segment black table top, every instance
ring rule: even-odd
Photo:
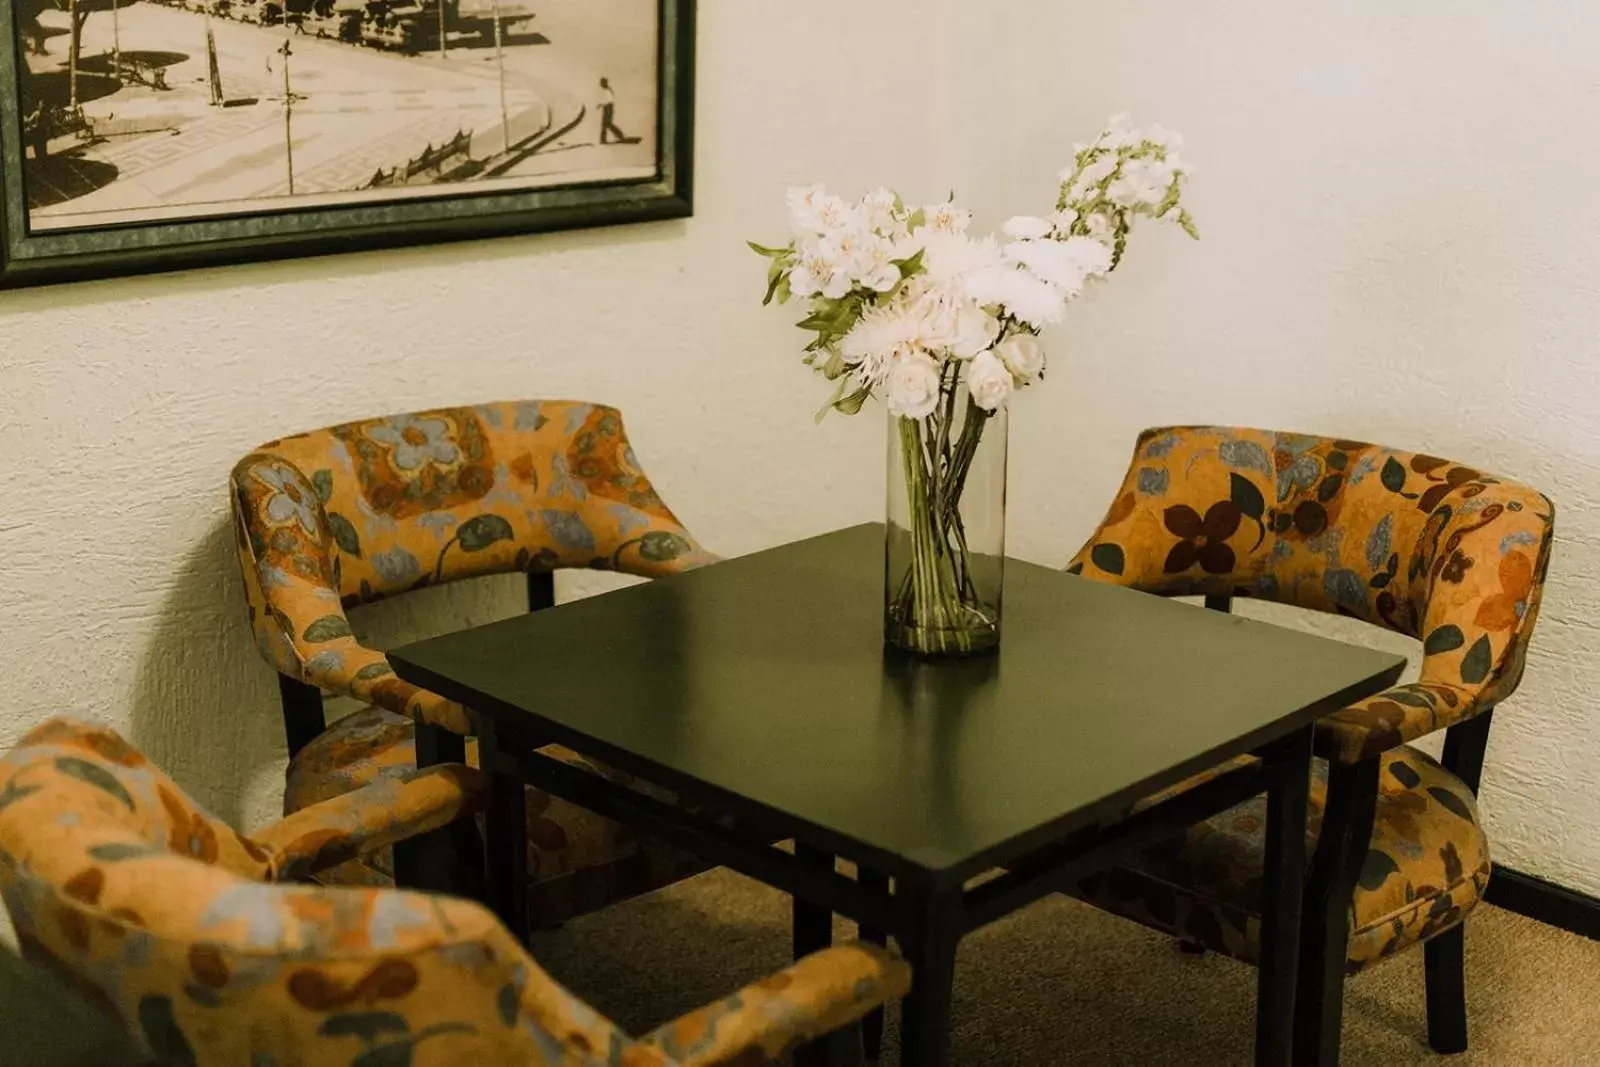
[[[874,524],[842,530],[686,573],[406,646],[389,656],[401,677],[497,717],[509,731],[535,732],[658,783],[747,809],[834,851],[895,874],[963,878],[1120,812],[1141,796],[1271,741],[1394,682],[1403,658],[1091,581],[1016,560],[1006,562],[1002,643],[997,655],[958,661],[921,662],[883,648],[883,526]]]

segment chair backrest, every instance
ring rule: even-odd
[[[0,890],[26,956],[51,968],[124,1025],[163,1063],[348,1064],[577,1063],[580,1050],[596,1049],[596,1062],[627,1044],[627,1037],[548,978],[488,911],[468,902],[391,890],[265,884],[268,862],[262,849],[200,810],[180,789],[111,731],[91,722],[57,718],[35,729],[0,761]],[[636,1061],[642,1065],[667,1063],[652,1054]]]
[[[1123,484],[1102,523],[1068,568],[1087,577],[1165,595],[1250,596],[1353,617],[1423,640],[1422,683],[1491,706],[1510,694],[1520,680],[1527,644],[1539,606],[1553,538],[1554,507],[1547,497],[1529,487],[1442,459],[1354,441],[1248,428],[1190,426],[1147,430],[1141,435]]]
[[[565,567],[603,568],[649,577],[681,571],[713,560],[672,514],[641,470],[615,408],[575,401],[531,400],[451,408],[362,420],[266,443],[236,464],[231,481],[234,526],[254,634],[263,656],[289,679],[325,685],[338,678],[357,695],[407,713],[443,702],[394,679],[384,659],[356,646],[343,608],[466,577],[519,571],[541,575]],[[460,715],[448,708],[437,715],[460,726]],[[307,732],[290,723],[291,738]]]

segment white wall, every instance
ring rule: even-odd
[[[1600,741],[1590,713],[1600,692],[1600,586],[1600,196],[1600,78],[1593,58],[1600,8],[1583,0],[1514,5],[1488,0],[1394,6],[1377,0],[1307,5],[1241,0],[1202,4],[1125,0],[1116,4],[953,5],[953,36],[979,64],[961,73],[970,166],[962,177],[986,226],[1041,204],[1072,148],[1119,110],[1184,131],[1198,169],[1191,205],[1203,238],[1197,245],[1176,232],[1137,232],[1123,270],[1049,338],[1055,376],[1012,415],[1013,552],[1058,561],[1099,521],[1141,426],[1203,420],[1327,433],[1434,452],[1533,483],[1557,501],[1559,542],[1523,689],[1497,716],[1483,796],[1497,860],[1593,893],[1600,888]],[[1325,620],[1319,626],[1352,636],[1365,629]]]
[[[1099,517],[1141,425],[1182,420],[1277,424],[1425,448],[1535,482],[1558,499],[1563,537],[1523,693],[1495,733],[1486,799],[1501,859],[1589,891],[1600,890],[1596,753],[1584,712],[1600,678],[1588,588],[1600,567],[1600,519],[1594,507],[1600,423],[1593,365],[1600,317],[1594,273],[1600,106],[1583,45],[1600,26],[1572,0],[1513,15],[1476,0],[1424,17],[1361,1],[1317,17],[1247,0],[1192,7],[1138,0],[1112,5],[817,2],[802,6],[702,0],[697,217],[685,222],[0,294],[0,680],[0,747],[57,709],[84,710],[118,723],[218,814],[253,826],[276,807],[283,741],[271,676],[252,651],[225,524],[224,481],[232,461],[263,438],[366,414],[493,397],[575,395],[619,403],[646,466],[683,519],[729,555],[882,515],[882,423],[875,415],[811,425],[819,388],[802,371],[790,314],[758,307],[761,265],[741,242],[780,232],[782,187],[816,177],[853,191],[881,181],[929,199],[956,185],[988,224],[1043,202],[1071,144],[1122,108],[1186,131],[1201,169],[1192,204],[1205,240],[1144,233],[1117,278],[1050,338],[1056,373],[1018,406],[1013,421],[1012,551],[1063,563]],[[409,618],[369,620],[390,636],[420,616],[442,629],[515,608],[512,583],[425,596]],[[919,56],[936,75],[932,94],[903,95]]]

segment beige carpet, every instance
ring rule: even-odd
[[[1188,957],[1163,937],[1075,902],[1052,897],[968,937],[958,959],[952,1062],[963,1067],[1050,1067],[1061,1064],[1119,1067],[1208,1067],[1250,1063],[1255,970],[1214,956]],[[1347,988],[1343,1064],[1349,1067],[1559,1067],[1600,1064],[1600,944],[1485,906],[1469,922],[1467,961],[1473,1050],[1461,1057],[1436,1057],[1425,1046],[1422,953],[1410,952],[1354,979]],[[536,936],[534,952],[549,971],[623,1026],[638,1033],[782,966],[789,948],[788,898],[723,869]],[[884,1064],[896,1063],[893,1010]],[[840,923],[836,936],[852,937],[854,927]]]

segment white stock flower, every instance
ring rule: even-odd
[[[967,383],[969,392],[974,402],[985,411],[995,411],[1004,406],[1014,387],[1012,373],[992,351],[983,351],[971,360],[967,372]]]
[[[897,197],[893,192],[882,186],[863,196],[860,206],[865,227],[881,235],[891,237],[897,236],[905,232],[904,220],[896,212]]]
[[[1054,213],[1049,217],[1055,233],[1063,237],[1069,234],[1073,226],[1078,219],[1079,213],[1075,210],[1068,208]]]
[[[918,354],[898,357],[891,363],[886,380],[886,404],[890,413],[900,417],[920,419],[930,414],[937,405],[940,393],[940,374],[938,365],[927,355]]]
[[[893,261],[898,258],[895,242],[886,237],[872,234],[861,241],[855,262],[855,274],[861,285],[876,292],[889,292],[901,279],[901,270]]]
[[[808,297],[819,294],[830,299],[836,299],[849,293],[852,283],[847,266],[828,254],[826,243],[813,240],[802,245],[797,263],[789,277],[790,290],[795,296]]]
[[[1052,223],[1045,219],[1033,216],[1014,216],[1002,224],[1002,230],[1010,237],[1022,240],[1044,238],[1052,232]]]
[[[994,348],[995,355],[1017,379],[1027,382],[1037,377],[1044,369],[1045,355],[1043,347],[1032,334],[1018,333],[1009,336]]]
[[[937,205],[931,205],[925,208],[925,227],[936,231],[960,234],[965,232],[970,224],[972,216],[970,212],[951,203],[942,203]]]
[[[1127,160],[1117,180],[1111,183],[1107,190],[1107,198],[1121,207],[1132,209],[1144,206],[1153,207],[1159,205],[1166,195],[1173,179],[1173,171],[1168,165],[1156,160]]]

